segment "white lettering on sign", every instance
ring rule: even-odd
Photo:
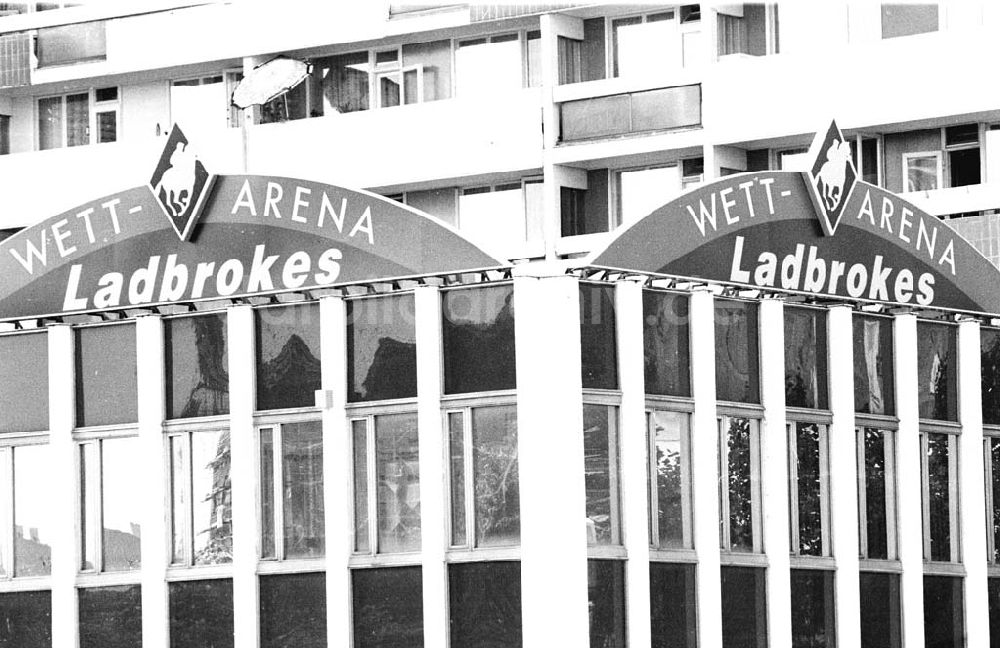
[[[886,195],[882,197],[878,219],[876,216],[870,189],[865,194],[855,220],[866,219],[871,226],[881,230],[913,248],[918,255],[922,254],[932,262],[947,267],[953,277],[957,274],[955,258],[954,237],[949,237],[947,243],[939,247],[938,235],[941,228],[947,237],[949,230],[939,227],[936,218],[916,213],[900,202],[898,206],[893,197]],[[893,220],[898,213],[897,228],[893,231]]]
[[[733,209],[740,206],[745,207],[751,220],[757,215],[754,210],[752,188],[757,187],[762,188],[767,201],[769,215],[775,215],[775,210],[771,186],[774,178],[754,178],[754,180],[723,188],[710,194],[707,205],[704,198],[698,200],[697,210],[694,205],[686,205],[686,209],[703,237],[718,230],[717,204],[722,206],[722,215],[727,225],[736,225],[740,220],[740,214]],[[738,189],[742,191],[742,197],[738,195],[732,196]],[[711,227],[710,231],[707,226]]]
[[[37,243],[25,236],[19,241],[23,246],[22,250],[12,246],[8,248],[11,255],[29,274],[34,274],[36,270],[43,271],[49,262],[57,256],[62,259],[75,254],[79,251],[78,245],[83,243],[81,233],[72,231],[70,220],[65,218],[57,221],[51,225],[37,230]],[[116,198],[101,204],[111,224],[114,234],[120,234],[121,230],[117,209],[122,200]],[[93,207],[77,213],[76,218],[84,222],[87,244],[95,244],[96,238],[91,218],[95,211]],[[50,255],[50,241],[54,243],[55,251]]]

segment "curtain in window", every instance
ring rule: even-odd
[[[66,146],[75,146],[89,144],[89,94],[84,94],[67,95],[66,100],[66,127],[67,135]]]
[[[718,14],[718,52],[720,56],[724,55],[742,53],[747,53],[747,35],[746,24],[742,17]]]
[[[356,52],[326,59],[318,64],[324,68],[321,72],[324,102],[324,114],[345,113],[369,109],[369,77],[367,52]]]

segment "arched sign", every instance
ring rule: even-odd
[[[992,314],[1000,314],[1000,272],[985,257],[947,224],[896,195],[871,184],[857,180],[845,141],[834,124],[813,148],[815,164],[810,172],[773,171],[732,175],[688,193],[660,207],[625,230],[594,258],[590,265],[828,296]]]
[[[192,156],[189,175],[169,176],[170,169],[181,169],[186,141],[179,147],[174,139],[175,130],[149,186],[138,187],[98,199],[26,229],[0,243],[0,320],[37,317],[247,295],[505,267],[507,263],[487,254],[444,223],[398,203],[367,192],[290,178],[237,175],[210,177]]]

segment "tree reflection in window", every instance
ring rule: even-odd
[[[981,328],[981,371],[982,393],[982,415],[984,424],[1000,424],[1000,329],[985,328]]]
[[[516,408],[512,406],[478,408],[473,410],[472,419],[476,537],[478,546],[510,545],[518,543],[520,535],[519,486],[516,420]]]
[[[729,534],[728,550],[750,552],[755,550],[754,534],[755,518],[755,462],[753,456],[753,445],[756,441],[749,418],[729,418],[723,446],[726,451],[725,463],[727,479],[728,513],[729,519],[723,522],[728,524]]]
[[[715,300],[716,378],[717,400],[738,402],[759,403],[759,392],[757,322],[757,304],[732,300]]]
[[[928,433],[926,439],[927,465],[925,479],[925,496],[927,500],[925,506],[927,531],[930,545],[930,561],[951,561],[956,558],[952,549],[953,542],[954,508],[956,503],[952,501],[951,482],[958,475],[953,475],[951,445],[953,435],[938,433]]]
[[[650,485],[654,515],[651,527],[655,529],[651,544],[663,548],[691,548],[690,528],[689,493],[687,456],[689,452],[687,414],[667,411],[654,411],[649,413],[651,450],[652,455],[651,476],[656,482]]]
[[[800,555],[824,556],[823,529],[822,477],[822,449],[823,437],[820,426],[814,423],[799,423],[794,424],[795,443],[796,479],[792,485],[795,504],[797,508],[798,527],[797,529],[798,543],[791,548]]]
[[[169,418],[185,418],[229,414],[228,358],[226,340],[226,314],[199,315],[165,320],[165,352],[167,363],[167,409]]]
[[[887,454],[886,431],[870,428],[864,428],[864,470],[865,500],[864,504],[867,544],[865,557],[873,559],[888,559],[887,496],[886,480],[887,470]]]
[[[953,326],[919,321],[918,326],[918,389],[919,410],[920,418],[953,421],[957,421],[957,379],[956,328]]]
[[[349,301],[347,305],[348,372],[349,400],[355,402],[415,397],[417,392],[416,379],[416,352],[414,314],[414,296],[410,294],[363,299]]]
[[[319,317],[318,306],[314,303],[302,305],[265,308],[257,310],[256,326],[257,380],[257,410],[265,410],[298,407],[308,407],[314,405],[314,392],[321,386],[321,364],[319,358]]]
[[[787,307],[784,311],[786,406],[825,409],[827,405],[826,336],[825,312],[815,309]]]
[[[994,540],[993,545],[993,553],[992,560],[996,563],[1000,563],[1000,438],[990,438],[988,441],[992,482],[991,486],[992,492],[992,532]]]
[[[585,461],[584,470],[586,495],[587,534],[588,544],[595,545],[619,544],[617,442],[617,434],[615,422],[616,410],[606,406],[585,404],[583,408],[584,422],[584,443]]]

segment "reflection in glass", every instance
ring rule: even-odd
[[[52,495],[49,445],[13,447],[14,471],[14,555],[15,576],[42,576],[51,574],[51,554],[52,528],[50,516]]]
[[[758,326],[757,307],[755,303],[716,299],[715,304],[716,381],[718,400],[726,401],[759,403],[758,342],[757,330]]]
[[[646,290],[643,294],[645,387],[646,393],[664,395],[691,396],[688,300],[686,296]]]
[[[27,334],[0,336],[0,392],[0,432],[44,431],[49,428],[48,417],[49,412],[48,399],[48,347],[46,333]]]
[[[313,406],[315,402],[314,392],[320,388],[321,370],[320,353],[319,309],[316,303],[264,308],[256,310],[257,398],[257,410],[264,410]]]
[[[349,401],[354,402],[416,397],[416,351],[414,313],[414,296],[410,294],[347,301],[347,328]]]
[[[652,469],[655,476],[654,495],[657,536],[653,542],[660,548],[691,548],[688,510],[690,499],[687,457],[688,449],[688,414],[658,410],[650,413],[653,459]]]
[[[454,394],[516,388],[513,288],[509,284],[484,288],[450,290],[442,292],[445,394]]]
[[[834,575],[832,571],[791,569],[791,601],[792,645],[820,648],[831,648],[835,645],[834,638]]]
[[[465,500],[465,462],[464,439],[464,415],[459,412],[448,413],[450,464],[451,540],[452,546],[461,546],[467,543]]]
[[[729,419],[729,428],[725,437],[726,463],[727,471],[729,514],[729,549],[736,551],[754,552],[754,504],[755,482],[751,426],[750,419],[733,417]]]
[[[193,530],[193,545],[194,563],[199,565],[227,563],[232,561],[232,502],[230,476],[230,436],[228,431],[197,432],[191,435]]]
[[[234,648],[233,613],[233,585],[230,579],[174,582],[168,583],[169,599],[169,626],[170,648],[188,648],[194,646],[201,648]]]
[[[860,572],[860,581],[861,644],[863,648],[902,648],[901,635],[900,575],[891,573],[872,573]]]
[[[650,599],[652,648],[694,648],[697,644],[697,630],[695,612],[695,564],[675,564],[650,562]]]
[[[664,68],[671,69],[681,68],[682,62],[678,41],[679,37],[677,25],[672,11],[648,16],[645,22],[642,17],[619,18],[612,21],[613,69],[614,77],[637,77],[648,78],[662,73]]]
[[[188,564],[189,559],[187,545],[190,495],[189,491],[187,471],[188,459],[187,440],[182,436],[171,436],[169,440],[170,451],[171,497],[171,508],[172,564]]]
[[[722,631],[723,645],[727,648],[767,648],[766,597],[766,570],[762,568],[732,567],[722,566],[721,573],[722,609],[726,611],[722,616]]]
[[[378,491],[379,552],[419,551],[421,538],[419,458],[418,451],[417,414],[380,415],[376,419],[376,479]]]
[[[919,413],[921,418],[953,421],[957,421],[957,375],[956,330],[955,326],[918,321],[918,389]]]
[[[793,492],[797,494],[798,546],[791,548],[800,555],[824,556],[823,535],[822,470],[821,427],[814,423],[805,423],[799,422],[794,424],[796,456],[796,481]]]
[[[395,568],[357,569],[351,571],[354,632],[354,648],[420,648],[424,645],[423,634],[422,576],[420,567]]]
[[[456,95],[461,98],[475,98],[495,95],[499,92],[507,92],[522,87],[522,65],[521,48],[517,34],[508,34],[500,36],[461,41],[455,53],[456,79]]]
[[[518,544],[520,536],[520,520],[516,406],[498,406],[472,409],[473,467],[476,525],[476,542],[478,546],[492,546]]]
[[[100,491],[102,495],[103,549],[103,571],[135,570],[140,568],[140,516],[144,508],[142,489],[135,487],[142,482],[143,466],[134,459],[139,455],[139,439],[135,437],[116,439],[104,439],[101,443],[102,454]]]
[[[79,482],[80,494],[79,509],[81,533],[80,544],[80,569],[86,571],[98,569],[97,543],[98,533],[100,492],[98,485],[100,467],[99,452],[99,443],[84,443],[79,446],[79,458],[80,476]]]
[[[989,620],[989,639],[991,647],[1000,645],[1000,578],[992,577],[988,579]],[[891,648],[898,648],[896,645]]]
[[[981,371],[982,393],[982,408],[983,424],[1000,424],[1000,329],[981,327]]]
[[[950,490],[951,474],[950,448],[952,435],[929,432],[926,436],[927,442],[927,460],[926,493],[929,501],[924,505],[929,517],[927,525],[930,536],[930,559],[936,561],[952,561],[952,507],[958,503],[953,503]]]
[[[0,596],[0,645],[21,648],[52,648],[51,595],[49,591],[4,592]]]
[[[784,311],[785,375],[786,406],[825,409],[827,405],[826,330],[825,311],[805,308],[786,307]]]
[[[583,404],[584,432],[584,469],[586,496],[587,538],[589,545],[607,545],[620,543],[619,532],[619,522],[616,410],[606,406]]]
[[[260,648],[326,648],[326,597],[324,573],[307,573],[260,576]]]
[[[325,548],[324,505],[323,490],[323,441],[320,421],[282,424],[282,450],[284,529],[285,558],[298,558],[323,556]]]
[[[164,323],[165,342],[167,411],[169,418],[183,418],[229,414],[228,356],[226,342],[226,317],[224,313],[187,317],[167,319]]]
[[[875,559],[885,559],[889,558],[887,515],[887,470],[891,455],[887,452],[886,439],[887,432],[872,428],[864,428],[864,500],[867,545],[865,557]]]
[[[361,419],[352,421],[354,472],[354,510],[355,532],[355,552],[366,552],[370,551],[368,511],[367,421]]]
[[[963,580],[961,577],[944,576],[924,576],[923,581],[924,607],[924,643],[927,648],[962,648],[965,644]]]
[[[263,428],[260,432],[261,523],[262,539],[261,558],[277,558],[277,553],[274,523],[275,517],[274,474],[275,467],[274,454],[274,430],[270,428]]]
[[[579,293],[582,381],[584,388],[605,389],[614,389],[618,388],[617,363],[617,347],[615,317],[614,286],[605,285],[579,284]]]
[[[320,59],[315,62],[315,73],[322,76],[323,114],[333,114],[353,112],[369,109],[369,77],[368,52],[364,51]]]
[[[894,379],[892,341],[892,319],[860,315],[854,314],[853,321],[854,374],[855,412],[891,415],[895,413],[894,404]]]
[[[137,419],[136,345],[134,324],[117,324],[104,326],[94,326],[75,329],[76,337],[76,426],[86,426],[134,423]]]
[[[141,601],[140,585],[124,585],[105,587],[84,588],[78,589],[79,614],[79,648],[142,648]]]
[[[520,562],[510,561],[506,562],[487,562],[453,563],[448,566],[449,581],[450,645],[454,647],[485,646],[492,648],[522,648],[521,583]]]
[[[604,648],[625,648],[625,639],[624,562],[617,560],[588,560],[588,591],[590,646],[598,646]]]
[[[994,541],[993,557],[992,558],[993,562],[1000,562],[1000,438],[990,438],[989,441],[992,481],[992,504],[993,508],[991,522]]]

